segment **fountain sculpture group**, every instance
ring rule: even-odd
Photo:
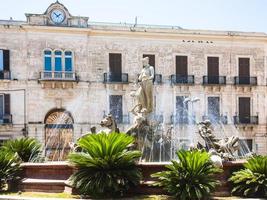
[[[156,136],[155,135],[158,130],[155,127],[155,121],[153,118],[153,87],[154,71],[154,67],[149,65],[149,59],[150,58],[146,57],[142,60],[143,64],[143,68],[135,84],[137,87],[136,91],[131,92],[131,95],[134,99],[135,105],[130,111],[134,116],[133,124],[126,130],[126,133],[136,137],[136,149],[142,150],[143,154],[147,153],[143,151],[151,151],[153,144],[152,138]],[[196,148],[208,151],[216,161],[213,162],[222,163],[222,161],[231,161],[235,160],[235,154],[240,148],[239,142],[239,138],[237,136],[233,136],[221,139],[215,137],[211,122],[209,120],[205,120],[205,121],[198,123],[198,133],[204,141],[204,145],[200,142],[196,145],[189,148]],[[100,123],[101,126],[106,128],[106,130],[101,130],[109,133],[112,132],[119,132],[116,121],[110,113]],[[160,140],[164,140],[165,144],[170,143],[172,139],[170,134],[165,133],[164,137],[159,139],[157,142],[163,142]],[[150,160],[151,155],[147,157],[143,157],[145,161]]]

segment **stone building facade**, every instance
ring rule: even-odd
[[[27,21],[0,20],[0,67],[2,67],[0,85],[2,107],[0,111],[1,118],[0,135],[0,141],[25,135],[37,138],[45,144],[51,143],[49,137],[49,131],[57,134],[52,141],[59,141],[63,138],[74,140],[90,130],[91,126],[97,126],[104,115],[110,112],[115,113],[121,129],[129,127],[133,117],[128,113],[134,104],[130,92],[135,89],[135,82],[142,67],[142,59],[144,55],[150,57],[151,62],[155,67],[156,76],[154,85],[155,107],[154,115],[163,123],[165,128],[174,127],[176,133],[182,138],[194,137],[196,126],[193,122],[212,117],[218,129],[223,132],[222,136],[236,134],[248,142],[249,148],[258,153],[267,154],[267,113],[266,109],[267,101],[266,93],[267,67],[267,34],[261,33],[219,31],[189,30],[178,27],[144,25],[100,23],[90,22],[87,17],[76,17],[71,15],[64,5],[57,2],[50,5],[44,14],[26,14]],[[183,102],[188,97],[195,98],[195,101]],[[59,130],[55,130],[55,124],[58,124]],[[58,144],[50,144],[52,148]]]

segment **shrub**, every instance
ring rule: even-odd
[[[69,179],[72,186],[78,189],[82,194],[96,197],[113,196],[120,196],[132,186],[139,184],[141,173],[137,167],[135,160],[141,156],[141,152],[139,151],[129,150],[129,146],[133,144],[135,138],[123,133],[113,133],[109,134],[103,133],[98,134],[91,134],[81,138],[77,143],[78,147],[81,148],[81,152],[74,152],[69,155],[69,161],[79,169]]]
[[[18,179],[18,174],[20,170],[20,166],[18,161],[18,157],[14,156],[14,154],[8,151],[2,150],[0,150],[0,190],[2,190],[8,182],[13,180]]]
[[[153,186],[162,186],[164,190],[165,190],[172,195],[182,200],[187,200],[204,199],[210,196],[210,194],[215,188],[219,183],[214,177],[215,174],[221,172],[221,169],[214,166],[210,159],[210,156],[207,152],[195,150],[191,151],[179,150],[177,154],[179,161],[171,160],[172,164],[165,166],[168,170],[152,174],[152,177],[155,177],[159,179]]]
[[[266,198],[267,196],[267,156],[255,156],[249,159],[248,159],[247,163],[244,164],[245,169],[240,170],[236,172],[234,172],[230,179],[230,181],[232,181],[234,186],[232,192],[233,194],[242,196],[251,197],[259,197]]]
[[[8,151],[14,154],[17,154],[21,161],[24,162],[36,162],[40,160],[41,158],[42,146],[36,139],[25,137],[27,138],[22,138],[9,140],[3,143],[3,146],[0,148],[6,151]]]

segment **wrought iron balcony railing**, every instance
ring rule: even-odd
[[[153,119],[158,122],[161,123],[163,123],[164,118],[162,114],[159,115],[155,114],[154,116],[153,114]]]
[[[75,72],[67,71],[44,71],[40,73],[40,80],[51,80],[68,81],[77,81],[77,77]]]
[[[248,77],[250,76],[246,77],[237,76],[235,77],[234,78],[234,84],[237,85],[257,85],[257,77]]]
[[[115,120],[118,124],[129,124],[130,122],[130,116],[128,115],[123,115],[119,116],[114,116]]]
[[[0,124],[12,124],[12,115],[10,114],[5,114],[2,116],[0,116]]]
[[[221,85],[225,85],[226,83],[226,76],[203,76],[203,83],[204,85],[208,85],[212,84],[211,85],[215,84],[216,86],[216,84]]]
[[[128,83],[128,74],[126,73],[117,73],[107,72],[109,73],[104,73],[104,83]]]
[[[11,76],[10,73],[11,75],[10,71],[0,71],[0,80],[10,80],[11,78]]]
[[[234,124],[258,124],[258,116],[235,116],[233,117],[234,121]]]
[[[155,74],[154,81],[154,83],[159,84],[163,83],[162,82],[162,75],[160,74]]]
[[[171,118],[171,123],[174,124],[194,124],[196,123],[195,116],[189,117],[191,116],[186,115],[180,116],[182,115],[173,115],[172,113]]]
[[[160,74],[155,74],[154,77],[154,81],[153,79],[154,84],[161,84],[162,82],[162,75]],[[137,74],[137,80],[139,78],[140,74]]]
[[[192,75],[180,75],[175,74],[171,75],[171,83],[174,84],[194,84],[194,76]]]
[[[228,124],[228,117],[226,115],[214,116],[209,116],[206,115],[202,116],[202,118],[203,122],[205,120],[210,120],[210,122],[216,124],[220,123],[224,124]]]

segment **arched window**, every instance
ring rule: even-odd
[[[70,72],[74,69],[71,68],[73,67],[72,64],[72,52],[70,51],[65,51],[65,71]]]
[[[57,50],[56,52],[55,50],[55,71],[59,72],[62,71],[62,52]]]
[[[45,50],[44,53],[44,71],[52,71],[52,52],[49,50]]]

